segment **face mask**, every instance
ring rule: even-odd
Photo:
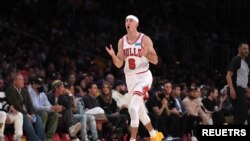
[[[42,87],[41,87],[37,88],[37,89],[39,93],[44,92],[44,88]]]

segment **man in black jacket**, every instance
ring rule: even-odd
[[[68,132],[71,138],[75,138],[75,136],[77,133],[81,128],[81,123],[79,122],[74,125],[73,124],[73,120],[72,101],[72,97],[69,95],[65,93],[65,89],[62,81],[60,80],[54,80],[51,85],[52,89],[51,93],[47,94],[49,102],[50,100],[51,105],[59,105],[63,106],[63,108],[62,112],[59,112],[59,113],[61,117],[58,122],[58,128],[59,132]]]
[[[28,140],[35,141],[44,141],[45,139],[45,130],[42,123],[41,117],[35,113],[32,102],[29,95],[27,90],[24,87],[24,79],[22,74],[20,73],[18,73],[13,76],[12,83],[7,89],[5,93],[6,93],[6,97],[9,104],[14,106],[15,109],[23,114],[23,128]]]

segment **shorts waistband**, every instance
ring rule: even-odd
[[[147,70],[140,72],[136,73],[136,74],[140,74],[145,73],[149,70]]]

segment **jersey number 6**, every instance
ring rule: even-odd
[[[134,70],[136,68],[135,59],[131,58],[129,60],[128,58],[129,68],[130,70]]]

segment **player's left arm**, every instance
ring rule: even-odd
[[[158,62],[158,57],[155,50],[153,46],[153,42],[152,41],[149,37],[145,35],[143,39],[143,47],[148,51],[146,51],[144,56],[149,60],[149,62],[156,65]]]

